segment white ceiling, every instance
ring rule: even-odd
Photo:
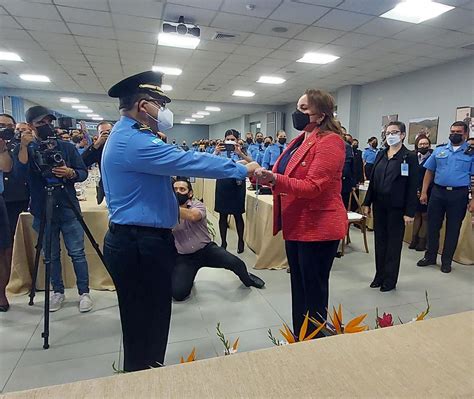
[[[384,19],[377,17],[397,4],[396,0],[169,0],[0,0],[0,50],[14,51],[24,59],[24,63],[0,61],[0,82],[0,86],[20,90],[26,98],[75,117],[80,117],[58,101],[62,92],[73,95],[107,119],[115,119],[117,115],[116,101],[104,95],[109,87],[126,76],[150,69],[152,65],[176,66],[184,70],[180,77],[167,76],[164,83],[173,85],[174,90],[169,93],[172,99],[177,121],[209,105],[221,105],[222,111],[199,121],[208,124],[220,122],[240,112],[251,113],[266,109],[265,105],[279,105],[295,101],[304,89],[311,86],[332,90],[350,84],[363,84],[472,55],[474,51],[461,48],[474,42],[474,0],[437,0],[457,7],[444,15],[417,25]],[[157,36],[163,20],[176,20],[180,15],[201,27],[201,42],[196,50],[157,46]],[[342,57],[335,62],[324,66],[295,63],[304,53],[313,50],[330,53]],[[287,82],[279,87],[255,83],[261,74],[273,74],[286,78]],[[53,81],[48,84],[25,82],[18,78],[19,73],[46,74]],[[216,32],[234,33],[239,36],[228,42],[211,40]],[[238,98],[231,95],[235,89],[253,90],[257,95],[252,98]],[[274,27],[284,27],[288,31],[281,33],[272,32]],[[246,9],[246,4],[255,4],[255,10]],[[36,91],[47,90],[49,95]]]

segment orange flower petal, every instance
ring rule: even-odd
[[[345,327],[345,329],[350,329],[354,327],[359,325],[367,316],[367,314],[363,314],[356,317],[350,321],[349,321]]]
[[[234,343],[232,349],[233,347],[233,349],[235,352],[238,348],[239,340],[239,336]]]
[[[304,341],[304,337],[305,338],[308,326],[309,313],[308,311],[305,315],[305,317],[302,325],[300,329],[299,338],[299,342]]]
[[[303,340],[306,341],[313,339],[324,327],[325,327],[326,323],[322,323],[324,324],[320,324],[320,326],[307,337]]]

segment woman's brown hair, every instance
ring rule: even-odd
[[[326,115],[320,125],[321,132],[325,132],[330,131],[339,134],[342,138],[343,134],[340,123],[334,118],[335,102],[334,98],[327,92],[322,90],[312,89],[308,89],[304,92],[307,96],[309,105],[317,110],[321,114]]]
[[[429,143],[430,148],[432,144],[430,138],[425,134],[421,134],[417,136],[415,142],[415,151],[416,149],[417,151],[419,142],[423,139],[426,139]]]

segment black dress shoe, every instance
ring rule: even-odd
[[[436,262],[437,261],[428,259],[425,257],[423,258],[417,262],[417,266],[422,267],[428,266],[431,265],[436,265]]]
[[[417,246],[419,241],[418,238],[414,238],[409,245],[409,249],[415,249]]]
[[[265,282],[262,279],[255,275],[251,273],[249,273],[249,278],[250,278],[248,282],[243,284],[246,285],[248,287],[252,286],[253,287],[261,289],[262,288],[265,286]]]
[[[237,253],[239,254],[244,252],[244,242],[240,242],[239,240],[238,245]]]
[[[388,285],[382,284],[382,285],[380,289],[381,292],[387,292],[395,289],[397,287],[394,285]]]
[[[378,288],[382,286],[382,283],[378,281],[375,280],[370,284],[370,288]]]
[[[8,311],[10,306],[8,305],[10,304],[5,304],[7,305],[0,305],[0,312],[6,312]]]
[[[441,268],[441,272],[446,273],[450,273],[452,269],[451,266],[452,265],[442,265]]]
[[[286,271],[289,275],[291,272],[291,271],[289,266],[286,270]]]

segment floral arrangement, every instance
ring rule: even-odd
[[[181,364],[184,363],[194,362],[196,359],[196,350],[194,347],[192,351],[189,355],[185,360],[182,355],[180,361]]]
[[[273,343],[277,346],[281,346],[298,342],[308,341],[316,337],[317,334],[324,328],[325,324],[324,323],[311,333],[307,335],[308,326],[310,319],[308,311],[301,327],[298,335],[291,331],[291,330],[285,322],[283,325],[283,330],[281,329],[279,330],[285,341],[281,341],[276,339],[273,335],[271,329],[268,330],[268,336]]]
[[[394,325],[393,318],[392,314],[388,313],[383,313],[382,317],[380,317],[378,311],[378,307],[376,310],[376,328],[383,328],[390,327]],[[420,321],[424,320],[430,311],[430,305],[427,291],[425,291],[426,309],[419,314],[411,320],[411,322]],[[400,323],[404,325],[403,321],[399,318]]]

